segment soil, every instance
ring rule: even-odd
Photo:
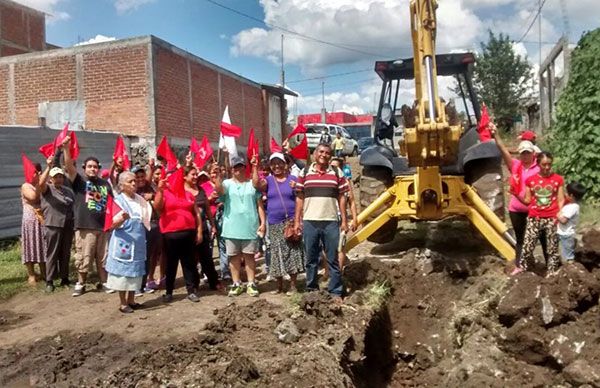
[[[184,299],[168,305],[148,300],[148,307],[126,317],[115,310],[116,297],[93,292],[74,301],[65,291],[51,296],[29,294],[15,297],[2,307],[0,326],[0,386],[211,387],[356,387],[411,386],[485,387],[600,386],[600,320],[599,316],[600,270],[597,259],[598,230],[586,231],[577,257],[585,262],[565,265],[554,275],[548,277],[526,272],[510,278],[504,274],[504,262],[485,245],[471,236],[466,225],[453,221],[428,225],[406,223],[395,242],[381,246],[363,244],[350,254],[351,261],[343,273],[348,294],[343,304],[335,304],[325,292],[298,294],[289,298],[264,294],[257,299],[244,296],[234,299],[203,293],[201,303],[192,304]]]

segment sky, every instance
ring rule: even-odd
[[[409,0],[15,0],[48,13],[46,31],[47,42],[63,47],[152,34],[213,63],[260,83],[280,83],[282,34],[286,86],[301,95],[288,101],[291,114],[318,113],[322,105],[322,85],[324,81],[325,106],[328,111],[345,111],[351,113],[366,113],[373,110],[382,84],[373,71],[375,61],[411,57],[412,51],[409,30]],[[530,60],[536,69],[539,58],[538,40],[539,36],[537,13],[541,1],[542,55],[546,55],[561,36],[566,33],[570,42],[576,43],[584,31],[600,27],[600,0],[438,0],[437,53],[480,50],[480,42],[487,40],[488,31],[507,34],[514,42],[514,51]],[[449,77],[438,80],[441,96],[452,97],[448,88],[453,82]],[[409,83],[401,89],[401,97],[408,103],[414,96]]]

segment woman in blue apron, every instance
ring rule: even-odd
[[[122,193],[114,197],[112,224],[110,228],[112,232],[109,244],[106,268],[108,274],[107,285],[110,289],[119,291],[120,303],[119,311],[123,313],[132,313],[134,309],[141,307],[141,304],[135,303],[134,298],[135,291],[140,289],[143,275],[145,274],[146,248],[146,230],[150,230],[150,218],[152,210],[148,202],[136,193],[135,175],[129,171],[119,174],[119,188]]]

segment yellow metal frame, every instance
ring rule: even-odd
[[[358,215],[358,223],[363,224],[376,210],[389,204],[388,208],[377,217],[354,234],[347,242],[345,247],[347,252],[366,239],[392,218],[420,220],[440,220],[453,216],[465,216],[506,260],[514,260],[515,254],[513,246],[508,242],[512,240],[505,224],[489,208],[481,199],[472,187],[466,184],[462,176],[448,176],[440,175],[438,166],[437,167],[419,168],[416,175],[397,177],[393,185]]]

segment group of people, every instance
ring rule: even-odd
[[[258,297],[256,258],[264,255],[268,276],[277,282],[277,292],[297,293],[297,275],[306,272],[306,290],[319,290],[318,272],[320,262],[325,262],[329,280],[328,290],[335,301],[341,301],[343,288],[341,272],[345,257],[339,236],[356,227],[357,212],[351,188],[351,171],[342,158],[334,158],[331,144],[320,144],[313,154],[314,162],[306,164],[285,152],[274,152],[262,161],[256,155],[250,159],[225,155],[225,166],[215,162],[197,167],[190,151],[184,163],[167,172],[167,166],[153,161],[125,170],[122,158],[117,158],[107,173],[101,173],[101,163],[94,157],[85,158],[80,174],[70,154],[70,138],[66,137],[55,154],[48,158],[44,170],[39,164],[33,180],[21,187],[23,205],[22,242],[22,260],[27,266],[30,283],[36,282],[35,263],[39,263],[41,275],[46,281],[46,292],[53,292],[56,286],[72,287],[72,295],[78,297],[86,292],[87,276],[95,263],[99,281],[97,288],[108,293],[119,292],[119,311],[128,314],[143,306],[135,301],[134,296],[164,288],[163,302],[172,302],[178,268],[181,264],[188,300],[198,303],[201,277],[205,277],[209,287],[214,290],[224,290],[225,283],[230,283],[228,295],[234,297],[244,293]],[[69,277],[71,245],[74,238],[77,281],[72,286]],[[213,246],[218,246],[220,271],[214,266]],[[347,208],[353,218],[348,221]],[[291,280],[286,288],[285,278]]]
[[[532,270],[534,249],[538,240],[541,244],[548,275],[554,275],[561,264],[561,258],[566,263],[573,263],[575,256],[575,234],[580,212],[580,203],[586,192],[586,188],[578,182],[572,182],[565,186],[563,177],[553,171],[552,167],[554,159],[551,153],[541,150],[536,144],[536,133],[526,130],[521,136],[517,151],[518,157],[514,158],[499,136],[494,125],[490,123],[492,135],[501,152],[504,163],[510,172],[509,185],[510,200],[508,208],[510,218],[516,239],[516,262],[511,274],[515,275],[526,270]]]

